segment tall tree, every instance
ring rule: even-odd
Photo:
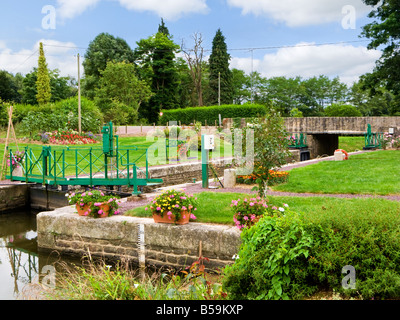
[[[40,43],[39,54],[38,67],[36,87],[37,87],[37,97],[36,95],[37,100],[40,105],[50,102],[51,96],[51,91],[50,78],[46,60],[43,47],[43,43]]]
[[[137,122],[138,115],[138,111],[142,103],[148,101],[151,96],[151,92],[150,88],[145,81],[139,81],[135,74],[135,67],[133,64],[124,62],[109,62],[106,68],[102,73],[102,77],[100,80],[100,86],[96,91],[96,96],[95,101],[105,116],[106,122],[111,120],[121,125],[134,124]]]
[[[370,12],[369,17],[376,20],[363,27],[363,31],[361,35],[372,40],[368,45],[368,49],[376,49],[380,47],[384,47],[382,57],[376,62],[376,67],[373,73],[368,75],[367,83],[371,89],[379,84],[383,84],[396,95],[400,95],[400,8],[400,0],[363,0],[364,3],[375,8]]]
[[[194,45],[193,49],[188,49],[184,48],[184,44],[182,44],[182,50],[185,56],[185,58],[189,67],[190,73],[197,96],[198,102],[198,106],[203,106],[203,87],[202,83],[203,73],[203,61],[204,53],[203,42],[203,38],[201,33],[194,33],[192,37],[194,41]]]
[[[83,82],[83,89],[84,93],[88,98],[93,99],[95,95],[95,91],[99,86],[99,82],[101,77],[101,73],[105,70],[109,61],[120,62],[125,61],[132,64],[134,60],[133,55],[133,51],[124,39],[105,33],[101,33],[90,43],[88,49],[85,54],[85,58],[82,64],[83,64],[85,72],[85,78]]]
[[[219,96],[219,89],[220,91],[220,100],[221,104],[232,104],[233,100],[233,86],[232,73],[229,68],[229,64],[231,57],[228,53],[227,46],[226,42],[221,30],[219,28],[212,42],[212,52],[209,59],[210,76],[210,89],[211,93],[210,100],[212,104],[218,104]]]
[[[7,102],[20,102],[21,98],[21,96],[19,92],[20,88],[19,77],[21,77],[20,73],[15,76],[4,70],[0,70],[0,99]]]
[[[140,40],[137,44],[138,45],[134,52],[135,62],[139,69],[138,73],[141,80],[144,80],[151,84],[153,95],[148,103],[143,105],[140,112],[143,117],[147,118],[150,123],[158,122],[160,111],[164,109],[173,109],[178,107],[178,90],[179,78],[175,60],[176,54],[179,50],[179,46],[174,43],[168,29],[162,20],[157,33],[149,38]]]

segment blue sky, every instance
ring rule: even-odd
[[[133,50],[136,46],[136,42],[155,33],[162,17],[178,45],[184,41],[187,47],[191,47],[193,43],[191,37],[195,32],[202,33],[205,49],[211,49],[213,37],[219,27],[223,31],[232,58],[230,66],[247,71],[255,70],[267,77],[278,76],[301,76],[305,78],[322,74],[332,77],[339,76],[343,82],[350,84],[363,74],[372,70],[381,52],[376,50],[370,51],[366,49],[368,42],[360,38],[361,27],[370,21],[366,16],[372,8],[364,6],[361,0],[173,0],[3,0],[0,6],[0,68],[13,73],[28,73],[37,63],[37,52],[38,44],[41,40],[45,45],[46,58],[51,69],[58,68],[62,75],[77,76],[76,53],[83,57],[90,42],[102,31],[125,39]],[[48,28],[46,22],[55,21],[54,28]],[[53,8],[55,13],[45,10],[46,6]]]

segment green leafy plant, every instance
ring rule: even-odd
[[[290,154],[288,147],[287,132],[285,128],[283,119],[277,111],[271,109],[265,117],[254,119],[253,120],[249,127],[254,130],[254,160],[257,165],[255,165],[253,173],[257,176],[256,182],[258,186],[254,188],[257,189],[260,196],[265,198],[265,193],[268,187],[271,168],[276,170],[286,163],[286,159]]]
[[[238,256],[233,265],[227,266],[224,270],[223,288],[228,292],[230,299],[266,299],[270,300],[281,299],[291,299],[300,285],[303,289],[306,285],[306,276],[299,273],[298,264],[306,260],[313,245],[312,235],[306,231],[300,215],[286,209],[285,215],[279,216],[264,215],[254,227],[244,229],[242,233],[242,243]]]

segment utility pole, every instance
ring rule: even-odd
[[[254,101],[254,80],[253,82],[254,78],[253,78],[254,76],[254,67],[253,63],[254,59],[254,51],[252,48],[251,53],[251,103],[255,102]]]
[[[78,64],[78,120],[79,134],[83,133],[82,132],[81,119],[81,93],[80,76],[80,57],[79,52],[77,56]]]
[[[218,104],[220,107],[221,103],[221,80],[220,75],[221,75],[219,71],[218,78]]]

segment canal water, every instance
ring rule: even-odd
[[[60,257],[56,254],[38,254],[37,237],[36,216],[38,212],[29,210],[15,211],[11,213],[0,213],[0,300],[16,300],[26,285],[32,283],[39,283],[39,274],[43,275],[44,267],[54,266],[55,262],[60,261]]]

